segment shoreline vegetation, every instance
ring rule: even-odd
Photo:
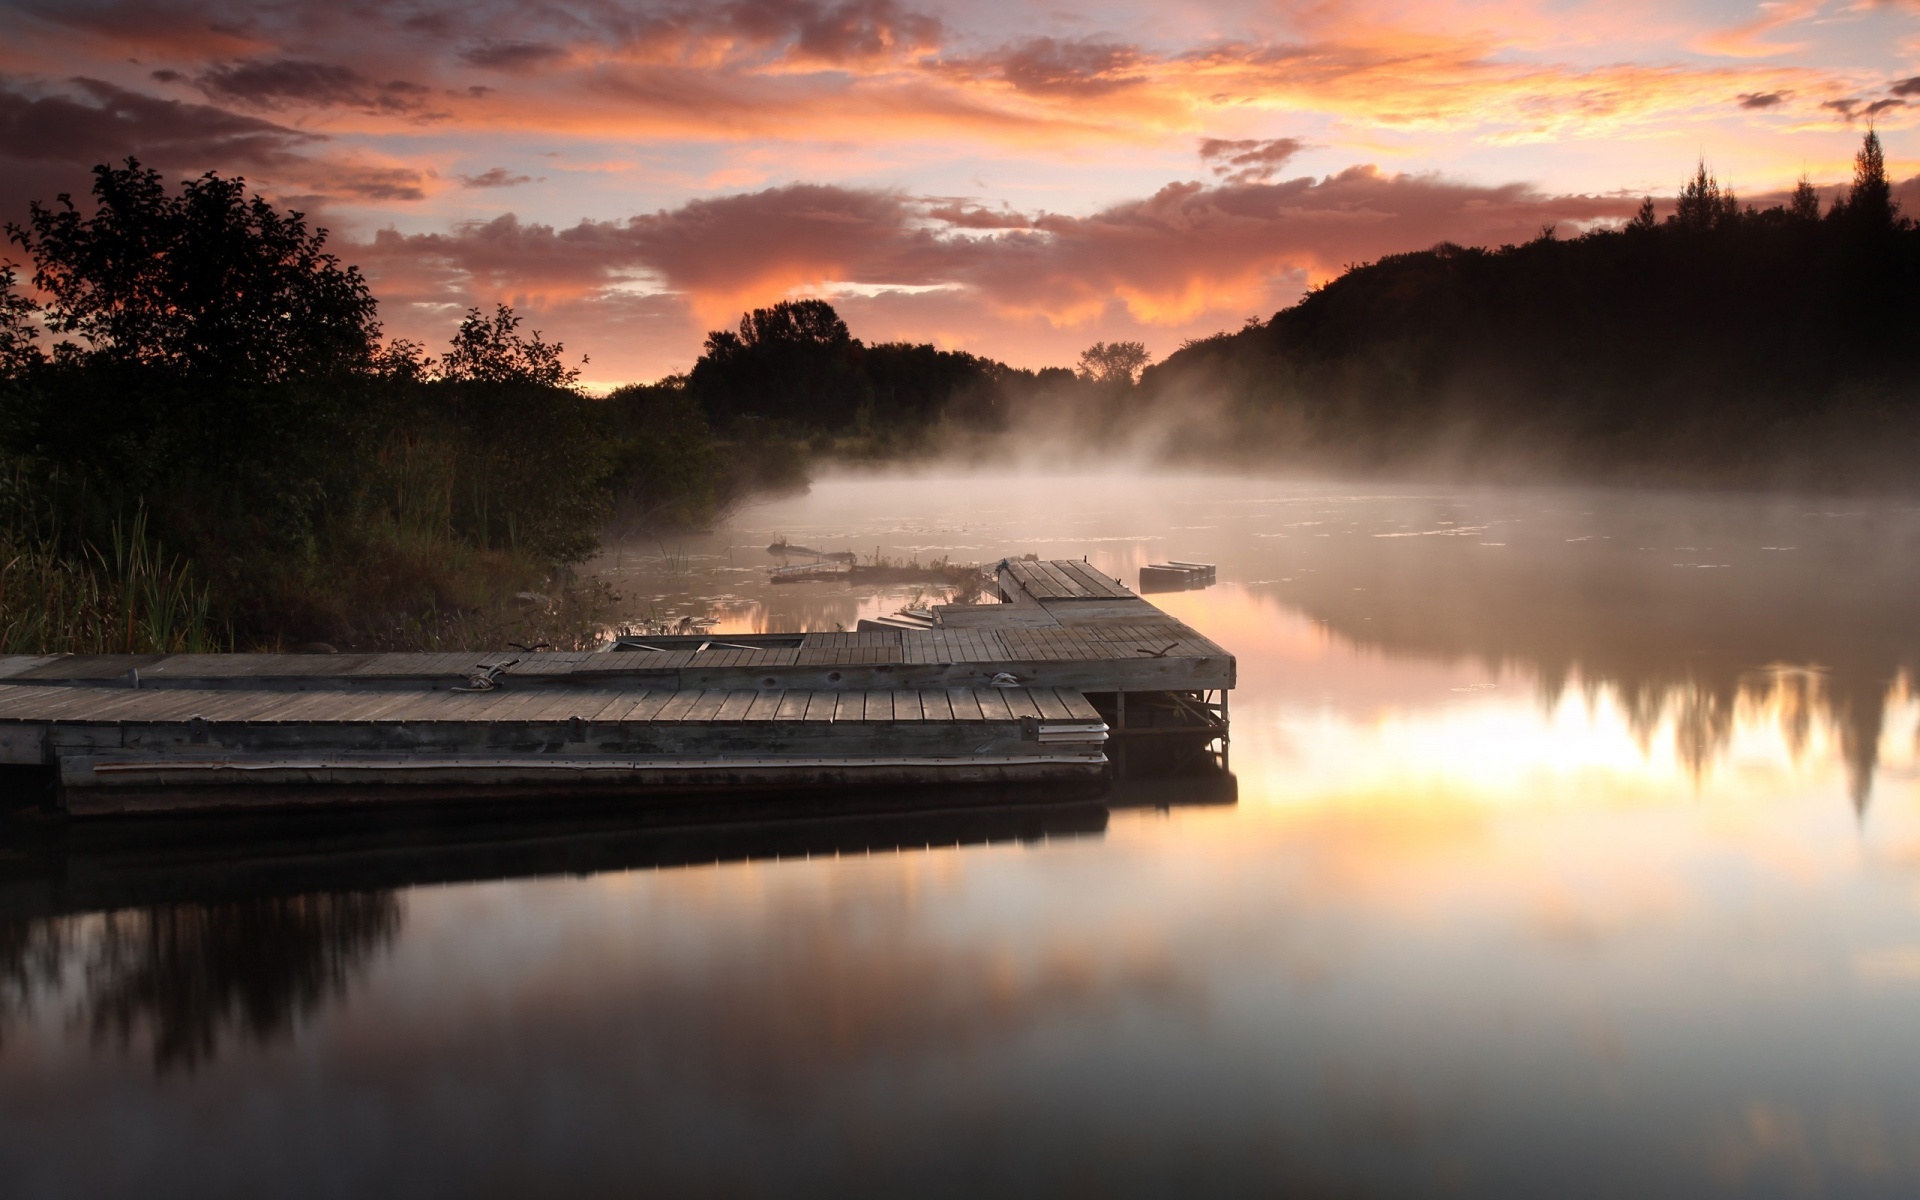
[[[326,233],[211,172],[170,194],[158,173],[133,161],[96,168],[91,214],[63,195],[6,232],[31,265],[30,294],[12,263],[0,268],[0,654],[208,649],[430,649],[593,644],[613,612],[609,589],[573,574],[608,527],[701,525],[751,491],[798,482],[792,457],[717,437],[685,395],[671,389],[627,388],[601,399],[583,394],[561,344],[524,331],[511,309],[471,310],[443,354],[381,335],[376,302],[360,273],[325,250]]]
[[[1063,464],[1121,457],[1185,466],[1636,485],[1910,490],[1920,483],[1920,230],[1893,204],[1877,137],[1867,133],[1850,188],[1826,210],[1805,180],[1786,205],[1743,207],[1702,165],[1663,220],[1649,198],[1627,226],[1488,249],[1443,245],[1352,267],[1269,320],[1189,343],[1155,366],[1140,343],[1097,343],[1070,369],[1030,370],[928,345],[862,343],[824,300],[781,301],[711,335],[688,373],[589,397],[565,353],[505,306],[470,311],[443,353],[382,334],[376,301],[359,271],[326,251],[326,233],[212,172],[173,191],[138,162],[96,167],[90,214],[64,195],[6,230],[26,266],[0,262],[0,654],[220,649],[439,649],[592,645],[619,612],[605,584],[574,572],[607,538],[706,526],[749,496],[804,487],[811,465],[1021,460],[1043,446]]]

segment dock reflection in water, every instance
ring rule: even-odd
[[[280,838],[239,851],[193,845],[9,847],[8,1015],[0,1036],[0,1172],[25,1196],[214,1192],[863,1194],[1906,1195],[1920,1188],[1920,1045],[1911,1032],[1920,991],[1919,514],[1899,506],[1546,491],[1458,491],[1129,479],[829,483],[676,548],[671,571],[634,552],[605,564],[639,611],[715,606],[727,631],[845,625],[913,599],[828,585],[765,586],[768,542],[966,559],[1013,549],[1087,560],[1116,577],[1166,558],[1219,563],[1217,586],[1156,599],[1237,655],[1231,793],[1131,791],[1106,808],[1004,834],[869,831],[739,850],[744,834],[586,827]],[[255,904],[297,895],[373,906],[274,939],[305,950],[252,1027],[238,998],[188,1010],[220,1013],[211,1052],[155,1072],[153,1008],[140,1009],[126,1045],[94,1034],[94,945],[110,908],[143,923],[153,911]],[[210,967],[179,994],[239,996]]]
[[[80,979],[76,1009],[95,1046],[149,1047],[156,1071],[191,1070],[214,1059],[222,1042],[258,1045],[291,1038],[297,1024],[340,999],[403,928],[402,891],[423,886],[794,859],[827,858],[1100,835],[1107,826],[1108,808],[1092,802],[955,805],[944,795],[936,808],[885,794],[862,797],[863,812],[818,803],[808,816],[789,804],[732,805],[724,821],[700,820],[698,811],[610,811],[604,800],[572,805],[552,799],[536,810],[513,804],[450,816],[413,810],[369,815],[298,814],[247,819],[133,821],[6,829],[17,856],[0,867],[0,1039],[38,996]],[[1156,803],[1231,802],[1230,777],[1151,783]]]

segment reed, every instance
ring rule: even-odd
[[[131,523],[113,522],[104,548],[89,541],[68,552],[31,522],[15,521],[0,529],[0,654],[206,652],[228,648],[231,640],[222,636],[211,617],[211,596],[183,560],[167,556],[150,535],[144,510],[137,512]]]

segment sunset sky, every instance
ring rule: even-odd
[[[1094,339],[1138,338],[1159,358],[1185,340],[1266,316],[1347,264],[1444,240],[1497,244],[1624,218],[1644,193],[1669,197],[1700,156],[1744,198],[1786,190],[1803,171],[1828,188],[1843,181],[1868,119],[1879,127],[1897,180],[1920,171],[1920,0],[1382,2],[1083,4],[619,0],[211,3],[168,0],[0,0],[0,217],[22,220],[28,200],[84,190],[90,164],[131,154],[177,178],[209,169],[243,174],[269,196],[314,214],[373,282],[389,332],[440,345],[466,306],[504,300],[590,361],[586,377],[598,387],[687,369],[706,331],[783,296],[825,295],[863,339],[927,341],[1028,366],[1067,365]]]

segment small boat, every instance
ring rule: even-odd
[[[1139,592],[1144,593],[1202,589],[1216,583],[1216,565],[1170,560],[1164,563],[1152,564],[1141,567],[1139,575]]]

